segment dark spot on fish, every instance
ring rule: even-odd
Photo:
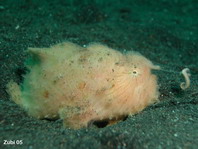
[[[85,63],[87,61],[86,56],[82,56],[84,55],[80,56],[79,61],[81,63]]]
[[[49,92],[46,90],[43,95],[46,99],[47,98],[49,97]]]
[[[54,79],[53,84],[56,84],[57,82],[57,80],[55,80]]]
[[[110,54],[108,51],[107,55],[109,56]]]
[[[99,88],[96,92],[96,95],[102,95],[106,90],[106,88],[104,87],[100,89]]]
[[[119,66],[123,66],[125,64],[122,62],[116,62],[115,65]]]
[[[69,64],[70,65],[72,65],[74,62],[72,59]]]
[[[104,105],[105,109],[108,109],[113,105],[109,102]]]
[[[103,60],[103,58],[101,56],[98,60],[98,62],[102,62]]]
[[[78,89],[83,90],[85,88],[86,84],[85,82],[80,82],[78,85]]]
[[[46,74],[44,74],[43,76],[45,79],[46,75]]]

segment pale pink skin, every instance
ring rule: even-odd
[[[151,61],[139,54],[134,52],[128,52],[127,54],[123,54],[118,51],[111,49],[106,46],[99,44],[92,44],[85,48],[79,46],[69,42],[65,42],[54,46],[50,48],[38,49],[30,48],[29,52],[40,59],[39,63],[32,66],[27,66],[32,71],[24,77],[25,79],[22,85],[23,91],[15,82],[10,82],[7,86],[7,90],[13,100],[27,111],[29,115],[42,119],[43,118],[62,118],[64,122],[64,126],[70,128],[77,129],[88,126],[89,122],[99,120],[112,120],[110,119],[119,120],[125,116],[134,114],[139,112],[149,105],[157,101],[158,101],[158,89],[156,76],[151,73],[151,69],[159,69],[159,67],[153,65]]]

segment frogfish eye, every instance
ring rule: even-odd
[[[130,74],[135,77],[139,75],[139,72],[137,70],[133,70],[129,72],[131,73]]]

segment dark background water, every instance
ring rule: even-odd
[[[156,148],[183,149],[196,149],[198,146],[198,0],[161,0],[157,1],[145,0],[81,0],[56,0],[52,1],[30,0],[0,0],[0,109],[0,148],[9,148],[13,146],[17,148],[47,148],[68,148],[113,149],[152,149]],[[119,123],[109,127],[81,129],[76,131],[62,128],[62,120],[55,121],[37,120],[28,116],[24,111],[11,101],[5,91],[5,86],[11,79],[19,83],[22,81],[22,75],[25,71],[24,65],[24,61],[27,57],[26,51],[28,47],[46,47],[64,41],[70,41],[83,45],[93,42],[100,42],[118,50],[133,50],[138,51],[151,60],[155,64],[160,65],[164,71],[155,72],[158,77],[160,90],[160,103],[147,108],[142,112]],[[179,87],[179,85],[183,79],[179,72],[187,66],[191,71],[191,87],[183,92]],[[22,140],[24,144],[20,145],[3,145],[4,140]]]

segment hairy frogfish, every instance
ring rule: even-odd
[[[67,128],[80,129],[78,128],[88,127],[91,122],[104,120],[109,122],[109,124],[122,120],[126,116],[135,114],[141,111],[146,107],[158,101],[159,91],[158,93],[157,77],[150,71],[154,69],[159,69],[159,66],[155,65],[149,60],[140,54],[132,51],[124,53],[110,48],[104,45],[96,43],[92,43],[85,47],[80,46],[70,42],[64,42],[47,48],[28,48],[29,58],[25,64],[29,72],[24,75],[24,79],[21,84],[11,81],[7,84],[7,91],[13,101],[25,110],[29,115],[39,119],[56,119],[61,118],[65,127]]]

